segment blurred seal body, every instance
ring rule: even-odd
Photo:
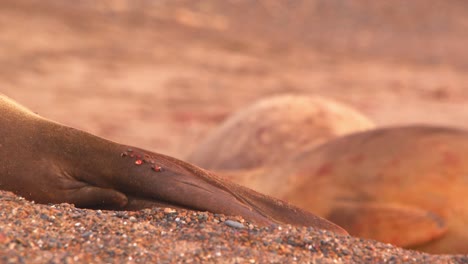
[[[374,127],[373,122],[350,107],[327,98],[319,96],[292,94],[284,94],[265,98],[254,103],[235,113],[214,130],[199,144],[188,158],[188,161],[204,168],[244,169],[267,165],[281,164],[285,159],[285,155],[290,156],[303,150],[320,144],[335,137],[353,132],[366,130]]]
[[[468,253],[468,131],[442,127],[414,125],[410,126],[377,129],[340,137],[317,147],[304,151],[280,164],[253,169],[218,172],[235,181],[260,192],[283,199],[336,223],[346,229],[351,235],[379,240],[400,246],[435,253]],[[223,170],[222,166],[212,169]]]

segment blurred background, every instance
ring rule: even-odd
[[[379,1],[367,0],[346,1],[340,0],[275,1],[267,0],[202,0],[120,0],[104,1],[82,0],[71,1],[53,0],[1,0],[0,5],[0,91],[43,116],[112,140],[179,157],[183,157],[214,127],[232,112],[268,95],[286,93],[320,94],[350,105],[382,126],[413,123],[426,123],[468,128],[468,2],[460,0],[442,1],[412,0]]]

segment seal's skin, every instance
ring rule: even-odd
[[[402,127],[383,128],[341,137],[302,153],[281,164],[251,170],[223,172],[230,178],[237,182],[261,192],[283,199],[336,223],[346,229],[351,235],[379,240],[400,246],[433,253],[468,253],[468,132],[463,130],[440,127],[415,125]]]
[[[233,114],[218,127],[211,132],[194,150],[187,158],[187,161],[207,169],[213,168],[238,169],[245,169],[283,162],[285,153],[289,156],[306,148],[318,145],[335,137],[353,132],[374,128],[373,122],[348,106],[320,96],[284,94],[265,98],[254,103]]]
[[[289,224],[311,226],[346,235],[346,231],[330,222],[284,202],[261,194],[218,177],[212,173],[190,164],[171,157],[137,148],[119,144],[97,137],[88,133],[53,122],[37,115],[0,93],[0,189],[7,190],[39,203],[71,203],[79,207],[124,210],[135,210],[155,206],[165,206],[207,211],[229,215],[240,215],[259,224],[285,223]]]

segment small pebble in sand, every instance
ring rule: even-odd
[[[235,228],[240,228],[238,229],[244,228],[244,225],[241,223],[236,221],[230,220],[226,220],[224,223],[229,226]]]
[[[174,209],[170,208],[164,208],[164,213],[167,214],[176,213],[176,211]]]

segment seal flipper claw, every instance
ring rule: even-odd
[[[73,203],[76,207],[87,208],[100,208],[104,209],[111,208],[124,208],[128,203],[128,199],[126,195],[118,191],[112,189],[102,188],[88,185],[75,190],[68,190],[65,196],[68,203]]]
[[[343,227],[352,235],[359,235],[360,237],[369,238],[403,247],[415,247],[437,239],[441,237],[447,233],[447,225],[444,219],[432,212],[414,207],[396,204],[373,202],[358,202],[338,202],[333,208],[326,218],[331,221]]]

